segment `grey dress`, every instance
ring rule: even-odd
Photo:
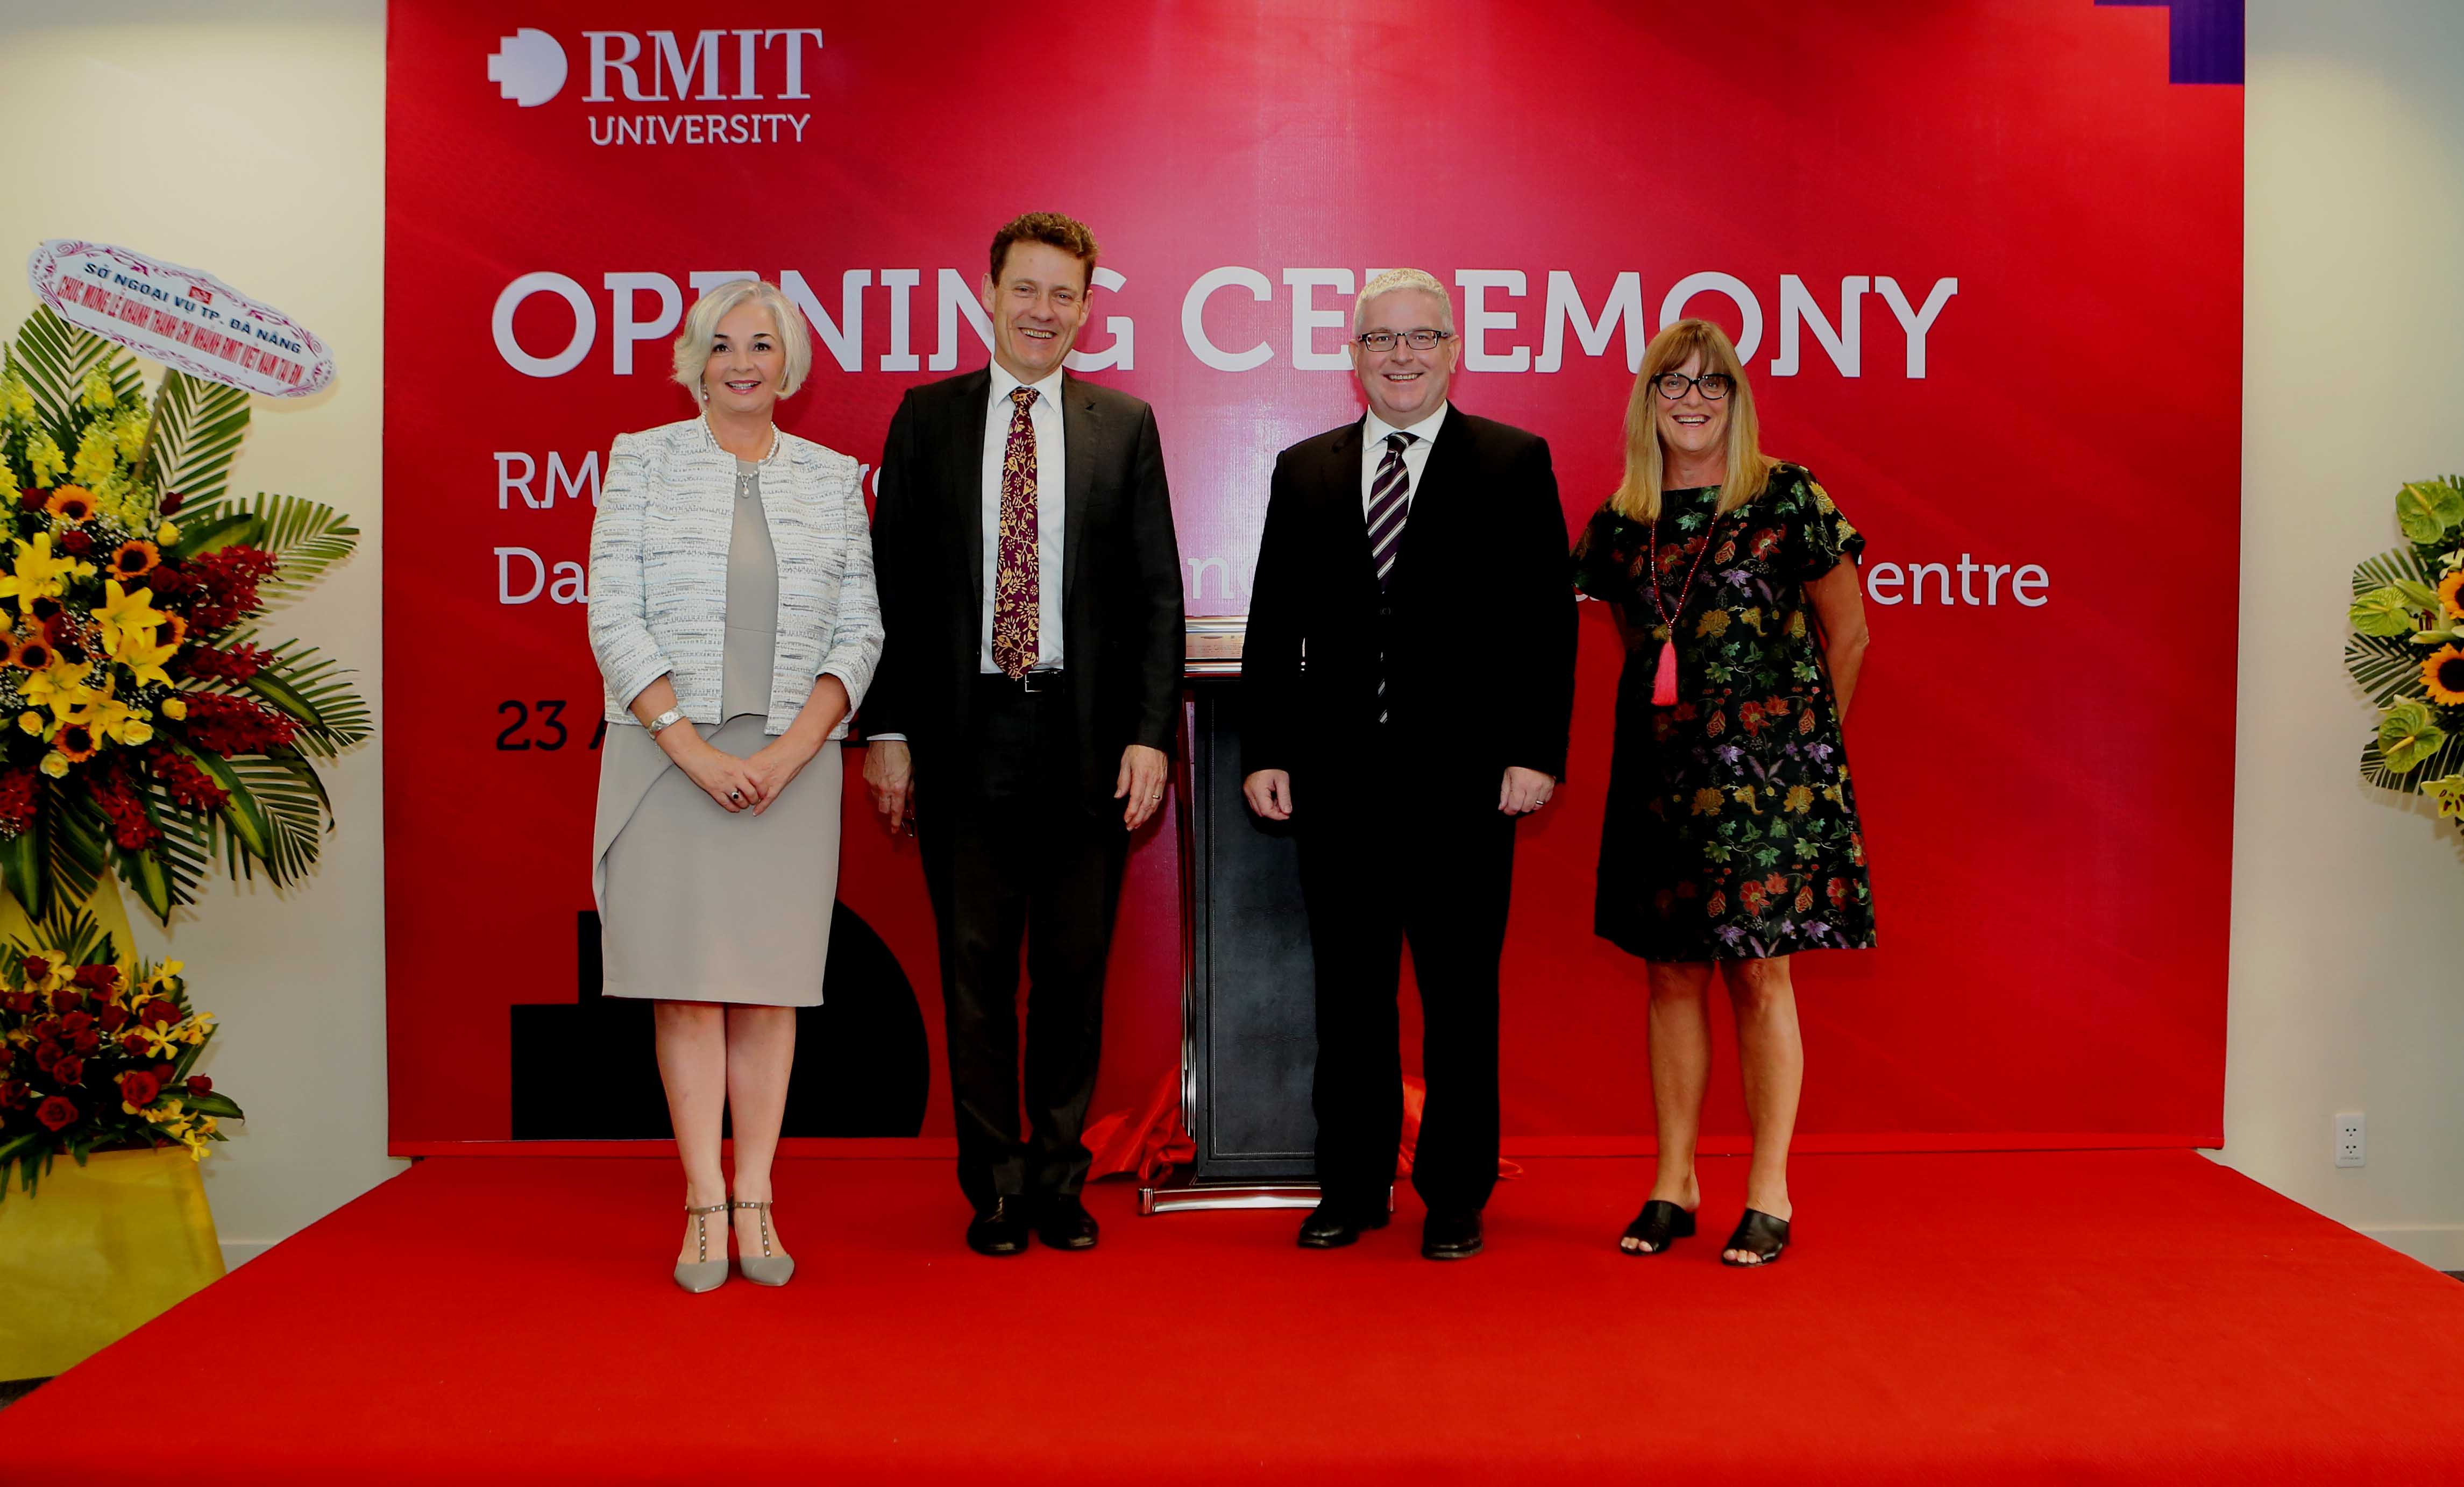
[[[838,866],[843,779],[839,743],[830,741],[762,814],[726,811],[669,760],[645,728],[616,723],[605,731],[595,831],[605,996],[802,1007],[820,1004]],[[763,732],[771,690],[779,595],[777,562],[763,513],[759,465],[738,460],[728,566],[719,727],[683,721],[726,752],[746,758],[772,742]]]

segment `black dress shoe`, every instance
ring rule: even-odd
[[[1076,1194],[1048,1195],[1039,1207],[1034,1224],[1035,1234],[1045,1246],[1060,1250],[1080,1251],[1094,1248],[1099,1231],[1096,1220],[1087,1212]]]
[[[1024,1200],[1018,1196],[998,1196],[992,1207],[978,1213],[968,1226],[965,1236],[968,1247],[979,1254],[995,1256],[1016,1255],[1025,1253],[1030,1226],[1026,1216]]]
[[[1347,1246],[1356,1241],[1364,1231],[1385,1228],[1390,1221],[1390,1215],[1382,1210],[1362,1211],[1323,1200],[1304,1222],[1299,1232],[1297,1242],[1303,1248],[1330,1249]]]
[[[1483,1226],[1479,1212],[1452,1215],[1432,1212],[1425,1218],[1421,1248],[1422,1257],[1440,1260],[1459,1260],[1478,1255],[1483,1248]]]

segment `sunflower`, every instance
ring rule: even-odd
[[[0,667],[15,663],[20,642],[13,633],[0,630]]]
[[[12,653],[9,658],[11,663],[30,672],[47,672],[57,658],[54,649],[41,634],[26,637],[22,643],[12,643]]]
[[[2431,700],[2445,706],[2464,705],[2464,646],[2450,644],[2430,655],[2422,665],[2422,677]]]
[[[74,485],[63,485],[54,492],[48,502],[48,511],[71,522],[81,522],[93,515],[95,508],[94,497],[86,489]]]
[[[91,759],[100,744],[95,730],[87,724],[77,723],[62,727],[55,737],[54,744],[57,752],[73,763]]]
[[[108,560],[107,571],[122,579],[134,578],[151,571],[160,563],[160,552],[154,544],[141,540],[132,540],[116,548]]]
[[[2448,575],[2439,586],[2438,594],[2443,611],[2448,617],[2464,620],[2464,567],[2455,572]]]

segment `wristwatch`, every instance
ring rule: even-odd
[[[649,735],[654,739],[664,730],[673,724],[684,720],[687,715],[681,708],[671,708],[650,721],[647,725]]]

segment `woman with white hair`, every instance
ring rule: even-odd
[[[601,918],[605,995],[653,999],[657,1056],[687,1182],[688,1227],[673,1276],[689,1292],[710,1291],[728,1278],[727,1230],[712,1234],[711,1218],[731,1214],[744,1278],[782,1285],[793,1272],[772,1218],[771,1170],[792,1067],[796,1009],[820,1004],[838,866],[842,736],[880,656],[882,633],[857,460],[775,428],[774,407],[806,379],[812,352],[803,318],[774,285],[748,279],[716,286],[696,302],[674,347],[674,377],[698,402],[698,416],[616,438],[607,462],[590,545],[588,633],[607,695],[594,849],[594,888]],[[721,1165],[722,1114],[733,1111],[733,1196]]]

